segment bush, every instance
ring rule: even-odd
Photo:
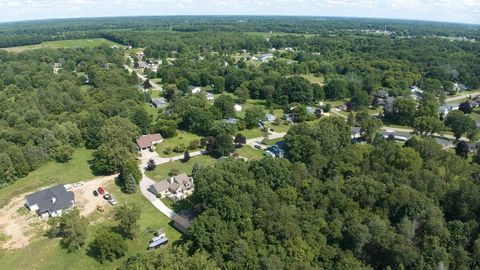
[[[194,150],[198,148],[199,148],[200,144],[200,141],[198,140],[193,140],[189,142],[189,146],[188,149],[190,150]]]
[[[62,145],[58,147],[55,152],[55,159],[59,162],[63,163],[67,162],[72,159],[73,151],[74,153],[74,148],[69,145]]]
[[[180,172],[178,169],[174,168],[170,170],[169,175],[171,176],[175,176],[181,173]]]
[[[170,147],[166,147],[163,152],[164,154],[168,155],[172,153],[172,148]]]
[[[186,149],[185,145],[183,144],[179,144],[181,145],[178,145],[172,150],[176,153],[183,153]]]

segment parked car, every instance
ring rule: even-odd
[[[109,200],[112,198],[110,194],[105,194],[104,193],[103,198],[108,201]]]
[[[100,186],[97,190],[100,195],[101,195],[105,194],[105,190],[101,187]]]
[[[96,198],[99,194],[96,189],[95,191],[94,189],[93,194]]]
[[[262,148],[260,145],[256,144],[255,143],[254,147],[259,150]]]
[[[74,187],[79,187],[83,185],[85,183],[83,181],[79,181],[81,182],[74,183],[73,186]]]
[[[113,197],[108,200],[108,201],[111,205],[115,205],[118,204],[118,203],[115,198],[113,198]]]

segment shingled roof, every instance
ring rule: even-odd
[[[49,188],[30,194],[26,196],[26,201],[29,206],[38,205],[38,212],[42,213],[47,212],[51,213],[63,209],[67,209],[73,206],[74,198],[74,193],[65,189],[64,185],[61,184],[56,186]]]
[[[162,136],[158,133],[153,134],[145,135],[137,139],[137,145],[142,149],[150,147],[152,147],[154,142],[155,142],[163,140]]]

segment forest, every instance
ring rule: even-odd
[[[127,193],[134,193],[142,176],[138,168],[135,140],[141,135],[160,132],[167,141],[188,133],[198,139],[158,154],[167,156],[173,151],[187,155],[188,150],[204,150],[215,159],[230,155],[246,143],[248,133],[268,134],[269,128],[260,125],[267,113],[274,115],[271,128],[287,127],[283,140],[285,157],[242,160],[233,156],[212,166],[194,166],[195,190],[189,201],[197,216],[189,230],[176,242],[161,250],[140,252],[122,259],[121,269],[480,269],[480,147],[478,143],[478,107],[471,98],[458,99],[458,107],[442,116],[442,107],[454,106],[446,100],[480,90],[480,31],[471,25],[392,20],[300,17],[233,17],[173,16],[58,20],[0,24],[0,48],[71,39],[103,38],[120,45],[91,48],[45,48],[14,53],[0,50],[0,189],[9,186],[50,161],[68,163],[76,149],[85,148],[94,151],[89,166],[96,175],[120,174],[119,183]],[[396,127],[412,130],[412,136],[403,142],[382,134],[381,127]],[[86,224],[76,211],[53,224],[53,235],[64,235],[70,218]],[[113,247],[122,240],[100,241],[113,233],[100,230],[92,245]],[[114,261],[125,255],[123,243],[109,254],[97,257],[99,261]],[[139,219],[124,205],[115,215],[115,219]],[[62,240],[63,245],[76,252],[86,246],[83,238],[78,244]],[[445,150],[435,139],[448,135],[454,146]],[[135,236],[135,227],[127,221],[120,224],[127,235]],[[164,98],[167,105],[161,108],[152,107],[153,98]],[[352,140],[352,128],[360,128],[360,139]],[[213,98],[191,92],[196,86]],[[386,25],[389,33],[376,34],[365,30],[384,30]],[[244,106],[241,113],[234,106]],[[269,56],[267,61],[254,60]],[[292,116],[290,122],[282,116]]]

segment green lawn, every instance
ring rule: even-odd
[[[324,85],[324,78],[322,77],[316,77],[316,76],[312,74],[307,74],[309,75],[299,75],[302,77],[306,79],[312,83],[316,83],[322,86]]]
[[[279,125],[273,125],[272,123],[268,123],[266,126],[270,129],[273,129],[274,133],[275,132],[281,133],[286,132],[290,129],[290,125],[286,124],[285,125],[282,121]]]
[[[94,39],[82,39],[68,40],[54,41],[44,42],[40,44],[13,47],[5,48],[1,48],[10,52],[16,52],[16,53],[28,50],[31,50],[43,48],[80,48],[87,47],[91,48],[99,46],[104,44],[110,46],[116,45],[120,47],[124,46],[102,38],[98,38]]]
[[[82,148],[76,150],[73,155],[73,158],[67,163],[60,163],[53,161],[49,162],[37,169],[33,171],[27,176],[17,180],[12,184],[0,189],[0,207],[9,202],[11,198],[19,195],[23,193],[32,191],[41,187],[52,185],[59,183],[71,183],[79,181],[92,179],[94,176],[91,170],[88,162],[92,157],[93,151]]]
[[[147,171],[146,174],[148,177],[157,182],[167,179],[171,170],[176,169],[181,173],[186,172],[184,173],[190,174],[192,173],[192,169],[195,163],[198,163],[199,165],[208,166],[215,164],[216,161],[217,160],[207,155],[202,155],[200,156],[192,157],[188,162],[184,163],[180,161],[173,161],[163,164],[157,165],[155,171]]]
[[[244,157],[248,159],[259,159],[263,158],[263,150],[258,150],[251,147],[247,145],[246,145],[239,149],[236,149],[235,154],[236,152],[239,156]]]
[[[239,133],[246,137],[247,139],[251,139],[255,138],[262,137],[265,135],[263,131],[259,128],[255,128],[253,129],[247,129],[239,131],[237,132]]]
[[[162,157],[169,157],[181,155],[183,153],[177,153],[173,152],[169,154],[165,154],[164,151],[167,148],[172,148],[172,149],[177,146],[182,144],[186,147],[188,147],[190,141],[195,140],[200,140],[201,138],[200,136],[184,131],[178,130],[178,135],[173,138],[166,139],[161,143],[156,146],[156,152]],[[195,151],[197,150],[192,150]]]
[[[134,240],[127,240],[128,251],[126,256],[115,261],[102,264],[98,262],[87,254],[87,248],[77,252],[69,253],[60,247],[59,243],[59,239],[49,239],[39,235],[27,248],[11,251],[6,251],[0,250],[0,269],[31,269],[33,264],[35,269],[116,269],[130,256],[142,251],[146,251],[149,241],[153,236],[149,228],[156,230],[160,228],[164,228],[171,244],[180,238],[181,234],[169,225],[170,220],[145,200],[139,192],[132,195],[127,195],[121,192],[118,186],[113,183],[106,188],[121,203],[125,202],[138,204],[141,208],[141,216],[139,221],[140,229],[138,233],[138,237]],[[89,217],[91,224],[88,228],[88,232],[87,245],[92,241],[99,226],[106,226],[112,228],[116,226],[116,222],[112,219],[114,207],[110,207],[103,213],[94,213]]]

